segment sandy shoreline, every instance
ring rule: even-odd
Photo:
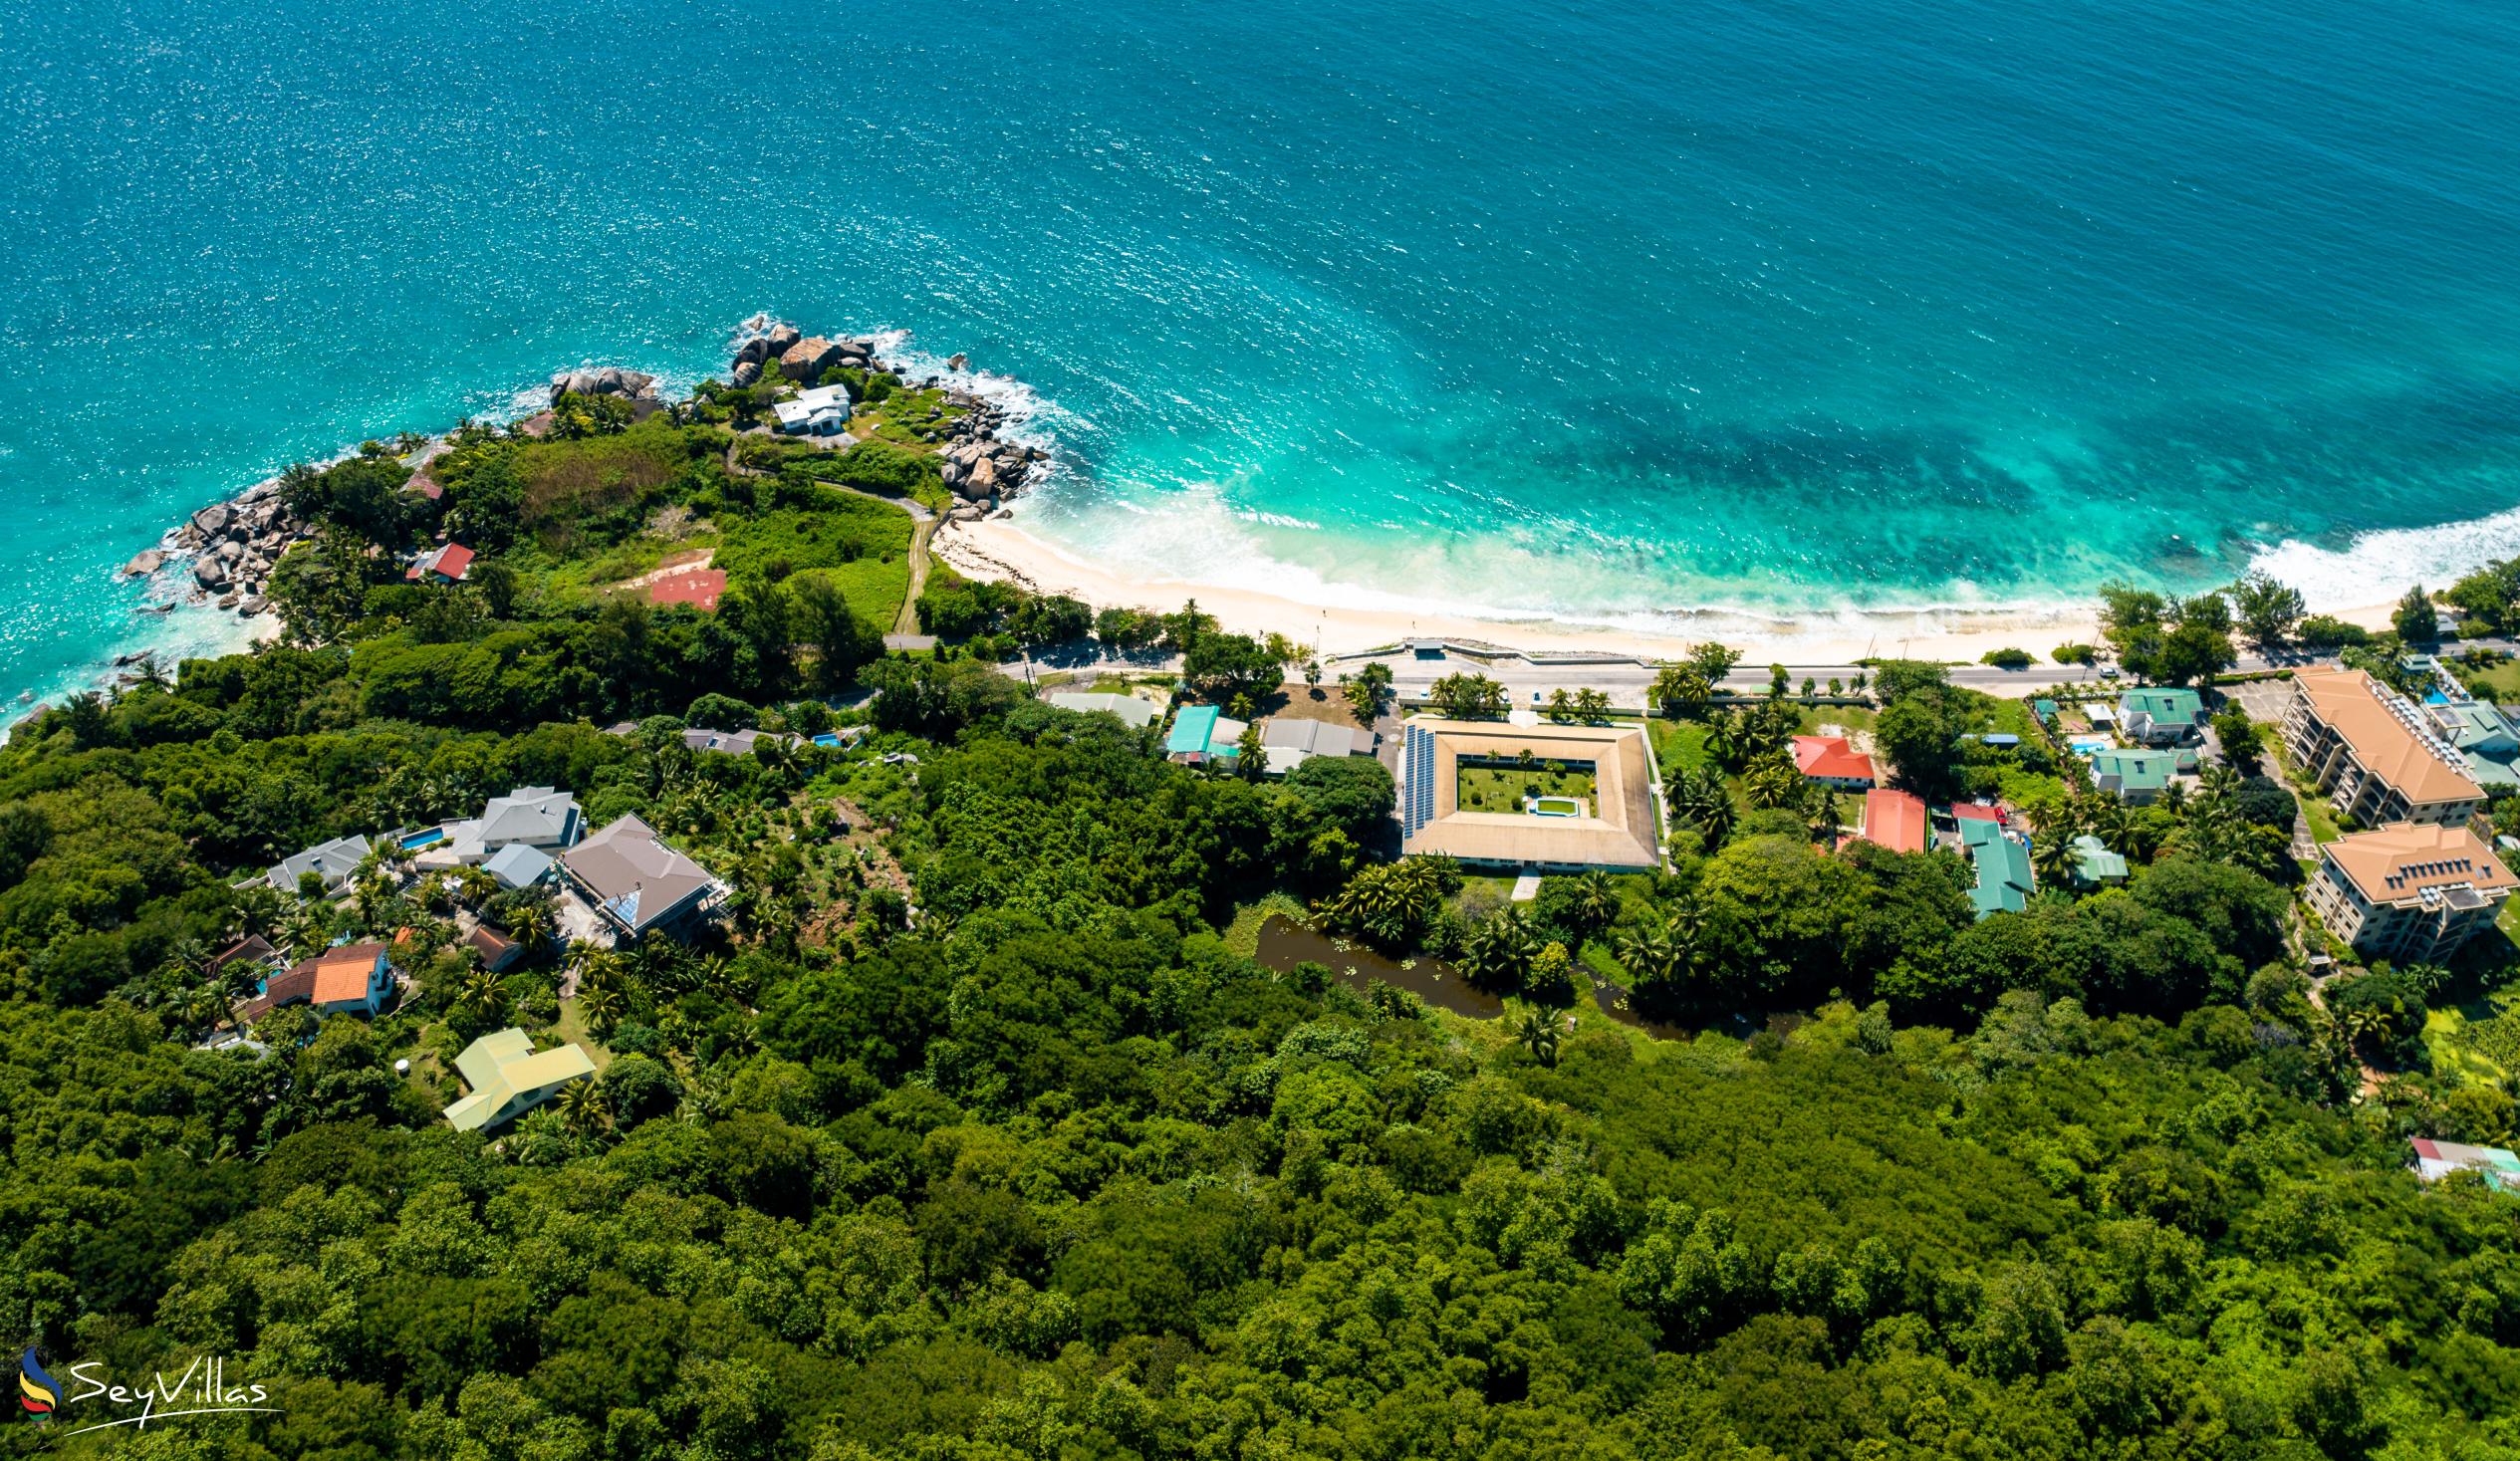
[[[2097,605],[2072,614],[1944,611],[1871,614],[1863,633],[1851,633],[1841,621],[1824,628],[1739,632],[1713,627],[1660,634],[1625,627],[1550,618],[1490,617],[1322,606],[1279,596],[1170,579],[1137,579],[1080,560],[1024,531],[1016,520],[994,520],[942,524],[930,545],[938,558],[969,578],[1018,582],[1039,592],[1068,594],[1098,607],[1130,606],[1170,612],[1192,598],[1230,630],[1251,633],[1279,632],[1325,655],[1351,654],[1414,637],[1440,636],[1481,640],[1533,652],[1595,651],[1652,658],[1674,655],[1696,641],[1716,638],[1741,650],[1750,662],[1772,661],[1795,665],[1837,665],[1874,655],[1973,662],[1992,649],[2018,647],[2045,659],[2059,645],[2096,639]],[[2393,605],[2343,610],[2335,616],[2386,628]]]

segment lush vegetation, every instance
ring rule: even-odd
[[[299,1458],[518,1458],[1617,1457],[2493,1456],[2520,1450],[2520,1236],[2511,1199],[2464,1178],[2422,1190],[2401,1167],[2408,1133],[2508,1140],[2510,1016],[2449,971],[2373,969],[2315,1005],[2284,941],[2287,794],[2224,767],[2174,806],[2114,812],[2041,747],[1966,739],[2008,719],[1928,666],[1881,663],[1869,733],[1912,785],[2022,790],[2042,830],[2088,829],[2137,864],[2126,886],[2078,893],[2051,872],[2028,912],[1972,920],[1955,858],[1839,842],[1839,804],[1776,772],[1786,736],[1820,712],[1778,694],[1736,710],[1707,703],[1731,663],[1693,659],[1655,697],[1688,707],[1670,798],[1685,835],[1666,874],[1547,879],[1527,906],[1435,859],[1380,860],[1393,787],[1372,759],[1317,758],[1274,785],[1167,764],[1152,732],[1043,706],[984,655],[882,659],[828,579],[892,541],[805,474],[729,475],[712,426],[613,420],[594,406],[548,447],[476,432],[438,468],[455,512],[548,503],[457,589],[406,588],[363,552],[427,531],[382,467],[321,477],[326,531],[281,599],[299,639],[61,707],[0,749],[1,1321],[52,1356],[134,1376],[215,1352],[281,1410],[74,1438],[63,1453]],[[545,898],[375,857],[338,901],[237,882],[315,839],[462,815],[520,782],[571,788],[596,820],[646,818],[738,889],[726,918],[691,945],[564,946]],[[301,954],[350,936],[389,938],[411,987],[375,1023],[278,1011],[247,1046],[199,1050],[253,977],[208,955],[247,932]],[[1272,971],[1233,951],[1220,932],[1264,900],[1404,956],[1439,955],[1517,1010],[1479,1023],[1309,963]],[[602,1075],[502,1132],[459,1134],[439,1118],[463,1042],[505,1024],[592,1046]],[[703,535],[738,568],[716,616],[584,595],[602,555]],[[1169,620],[1094,615],[1111,637],[1176,644],[1200,694],[1273,691],[1292,648],[1227,634],[1193,609]],[[818,692],[847,677],[879,690],[862,747],[695,756],[682,719],[815,731],[835,717]],[[1085,610],[946,583],[930,597],[976,640],[1073,627]],[[477,918],[518,935],[531,956],[494,976],[455,935]],[[1584,998],[1597,979],[1670,1027],[1652,1036]],[[1388,696],[1388,670],[1346,685],[1365,718]]]

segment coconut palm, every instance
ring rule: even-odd
[[[1473,929],[1465,941],[1458,966],[1466,979],[1475,986],[1491,990],[1520,990],[1537,946],[1520,909],[1509,905]]]
[[[2079,863],[2071,844],[2060,834],[2043,831],[2031,845],[2031,862],[2037,882],[2042,887],[2064,888],[2072,884]]]
[[[1739,717],[1729,710],[1717,710],[1710,713],[1706,719],[1703,746],[1708,757],[1717,764],[1727,766],[1733,765],[1739,752]]]
[[[1832,849],[1836,848],[1844,831],[1844,819],[1836,795],[1825,788],[1815,787],[1811,821],[1815,839]]]
[[[574,1138],[582,1142],[592,1141],[600,1137],[610,1125],[610,1114],[596,1082],[590,1079],[579,1079],[563,1090],[557,1103],[562,1123]]]
[[[528,950],[529,954],[540,953],[552,937],[555,921],[553,909],[548,902],[537,899],[518,902],[509,916],[508,936]]]
[[[1803,784],[1801,776],[1792,763],[1779,757],[1763,757],[1745,774],[1745,795],[1753,809],[1770,810],[1794,806],[1800,798]]]
[[[458,1006],[481,1023],[494,1023],[505,1013],[507,998],[506,988],[498,975],[486,969],[477,969],[463,981],[457,997]]]
[[[1614,940],[1614,953],[1634,981],[1640,982],[1668,980],[1677,974],[1683,955],[1682,947],[1673,937],[1668,923],[1624,930]]]
[[[1606,928],[1618,917],[1621,904],[1616,888],[1608,874],[1597,867],[1579,876],[1573,910],[1589,929]]]
[[[1515,1039],[1544,1067],[1556,1066],[1559,1047],[1559,1028],[1556,1020],[1540,1011],[1527,1011],[1515,1031]]]
[[[228,1002],[223,992],[213,984],[193,990],[182,1005],[185,1022],[194,1030],[205,1031],[213,1029],[227,1017],[229,1012]]]
[[[609,1036],[620,1020],[624,1007],[624,999],[619,990],[606,986],[599,986],[583,991],[578,998],[579,1010],[590,1028],[600,1037]]]
[[[2093,797],[2084,804],[2088,821],[2087,831],[2099,839],[2109,849],[2124,855],[2130,852],[2134,840],[2133,820],[2126,805],[2113,797]]]

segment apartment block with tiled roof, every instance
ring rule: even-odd
[[[2340,811],[2374,828],[2398,822],[2446,826],[2461,826],[2483,803],[2484,795],[2458,750],[2441,737],[2420,708],[2360,670],[2305,671],[2294,678],[2294,696],[2281,725],[2289,758]]]
[[[2402,963],[2441,961],[2495,918],[2498,907],[2520,881],[2466,826],[2399,824],[2344,837],[2321,847],[2321,865],[2306,889],[2308,900],[2330,932],[2368,958],[2384,958]]]

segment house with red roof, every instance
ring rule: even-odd
[[[1918,852],[1925,851],[1930,841],[1929,815],[1926,803],[1914,794],[1879,787],[1866,791],[1864,819],[1859,837],[1893,852]]]
[[[1839,790],[1855,792],[1868,790],[1877,784],[1878,779],[1873,758],[1855,750],[1844,736],[1797,736],[1792,738],[1795,762],[1802,776],[1808,780],[1821,782]]]
[[[465,579],[475,556],[473,550],[461,544],[449,543],[421,555],[406,571],[406,581],[451,584]]]

